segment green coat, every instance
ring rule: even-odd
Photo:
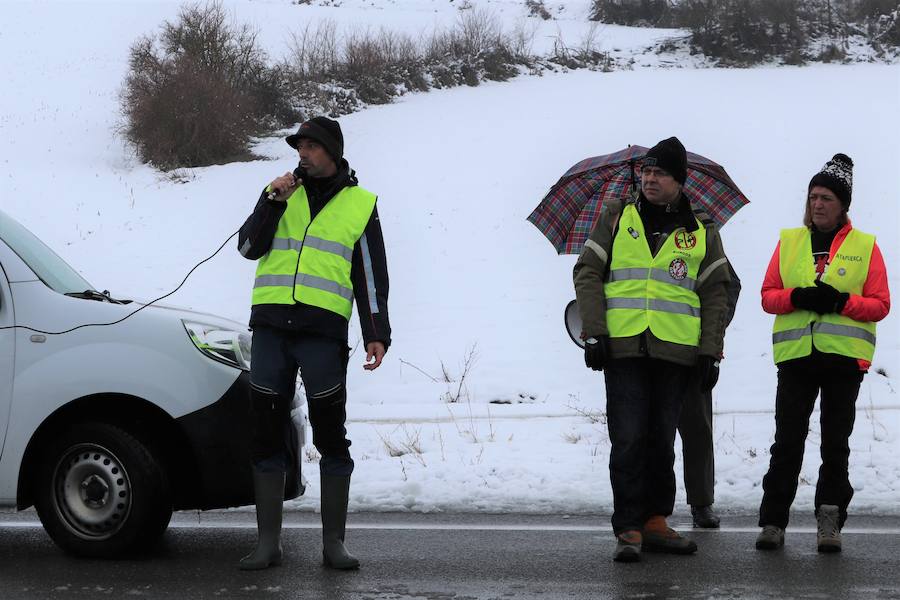
[[[609,348],[611,358],[651,357],[686,366],[695,365],[698,354],[719,358],[722,354],[725,328],[728,311],[728,285],[731,279],[726,258],[717,227],[701,212],[698,217],[706,228],[707,250],[700,267],[699,284],[696,291],[701,303],[701,330],[699,347],[671,343],[658,339],[648,330],[636,336],[610,339]],[[623,201],[606,201],[603,206],[599,220],[589,237],[576,263],[573,274],[576,295],[585,335],[589,337],[607,336],[605,285],[613,239],[617,231],[617,224],[624,205]],[[657,249],[651,247],[651,253],[655,254]]]

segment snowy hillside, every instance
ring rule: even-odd
[[[808,179],[837,151],[854,158],[853,224],[878,236],[895,294],[900,293],[900,209],[900,66],[817,67],[742,70],[643,69],[616,73],[572,72],[421,94],[342,118],[347,156],[364,186],[378,193],[391,273],[390,309],[395,341],[381,370],[364,374],[359,353],[351,357],[349,427],[357,468],[351,501],[356,509],[583,511],[610,510],[606,427],[583,417],[604,409],[603,376],[589,371],[562,326],[562,309],[574,295],[570,276],[575,257],[560,257],[525,217],[562,173],[580,159],[677,135],[689,149],[720,162],[752,201],[723,230],[724,245],[743,282],[744,292],[726,341],[726,358],[715,394],[719,507],[755,511],[774,427],[775,372],[770,348],[771,317],[760,310],[758,290],[780,228],[799,225]],[[5,81],[0,103],[0,175],[3,210],[29,227],[96,286],[121,297],[153,298],[174,288],[189,270],[239,228],[265,183],[295,166],[296,157],[281,138],[260,140],[256,151],[270,160],[179,171],[177,179],[137,163],[117,136],[119,92],[131,41],[178,14],[176,2],[20,3],[0,1],[0,62]],[[888,374],[867,376],[861,388],[851,464],[855,510],[895,511],[900,474],[900,308],[879,325],[875,366]],[[290,25],[326,17],[347,26],[400,28],[414,32],[451,22],[459,11],[450,0],[347,0],[299,6],[286,0],[228,1],[239,21],[259,24],[263,41],[273,55],[283,50]],[[199,270],[170,302],[247,321],[254,264],[241,258],[234,243]],[[545,44],[560,32],[576,40],[586,29],[587,0],[548,3],[557,21],[532,20]],[[602,40],[612,49],[642,48],[666,31],[604,27]],[[483,0],[506,24],[526,17],[522,2]],[[814,482],[818,466],[818,425],[814,425],[802,475]],[[801,484],[797,507],[811,508],[813,487]],[[297,506],[315,508],[318,493],[313,489]],[[461,384],[459,379],[469,356],[475,358]],[[315,482],[315,461],[308,464],[307,477]],[[40,42],[30,24],[41,22]]]

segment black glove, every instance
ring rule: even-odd
[[[607,358],[607,340],[606,336],[600,336],[587,338],[585,345],[585,365],[595,371],[602,371],[605,365]]]
[[[791,301],[795,308],[803,310],[815,311],[819,312],[815,309],[819,306],[818,300],[820,292],[817,287],[812,286],[808,287],[799,287],[794,289],[791,293]]]
[[[849,297],[849,293],[842,293],[829,284],[816,280],[815,286],[796,288],[791,292],[791,302],[797,308],[808,310],[821,314],[841,312]]]
[[[849,298],[849,293],[839,291],[832,286],[820,280],[816,280],[815,284],[823,299],[822,306],[829,309],[819,314],[832,313],[841,313]]]
[[[705,392],[713,389],[717,382],[719,375],[719,359],[706,355],[699,355],[696,367],[696,375],[698,379],[701,391]]]

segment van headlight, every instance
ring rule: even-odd
[[[250,371],[251,357],[251,337],[250,333],[222,329],[216,326],[184,320],[181,320],[193,344],[203,353],[212,359],[246,371]]]

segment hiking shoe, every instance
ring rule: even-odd
[[[720,519],[712,509],[711,505],[707,505],[705,506],[692,506],[691,510],[693,525],[696,528],[701,528],[716,529],[720,527]]]
[[[841,536],[839,522],[839,508],[834,505],[821,505],[818,510],[817,517],[817,548],[818,552],[827,553],[841,552]]]
[[[621,533],[617,536],[617,544],[613,556],[613,560],[617,562],[636,562],[640,560],[640,555],[642,539],[641,532],[636,530],[628,530]]]
[[[784,529],[773,525],[765,525],[756,540],[755,544],[756,550],[774,550],[784,546]]]
[[[697,546],[695,542],[682,536],[668,526],[664,516],[657,515],[649,518],[644,526],[641,549],[645,552],[679,554],[691,554],[697,551]]]

